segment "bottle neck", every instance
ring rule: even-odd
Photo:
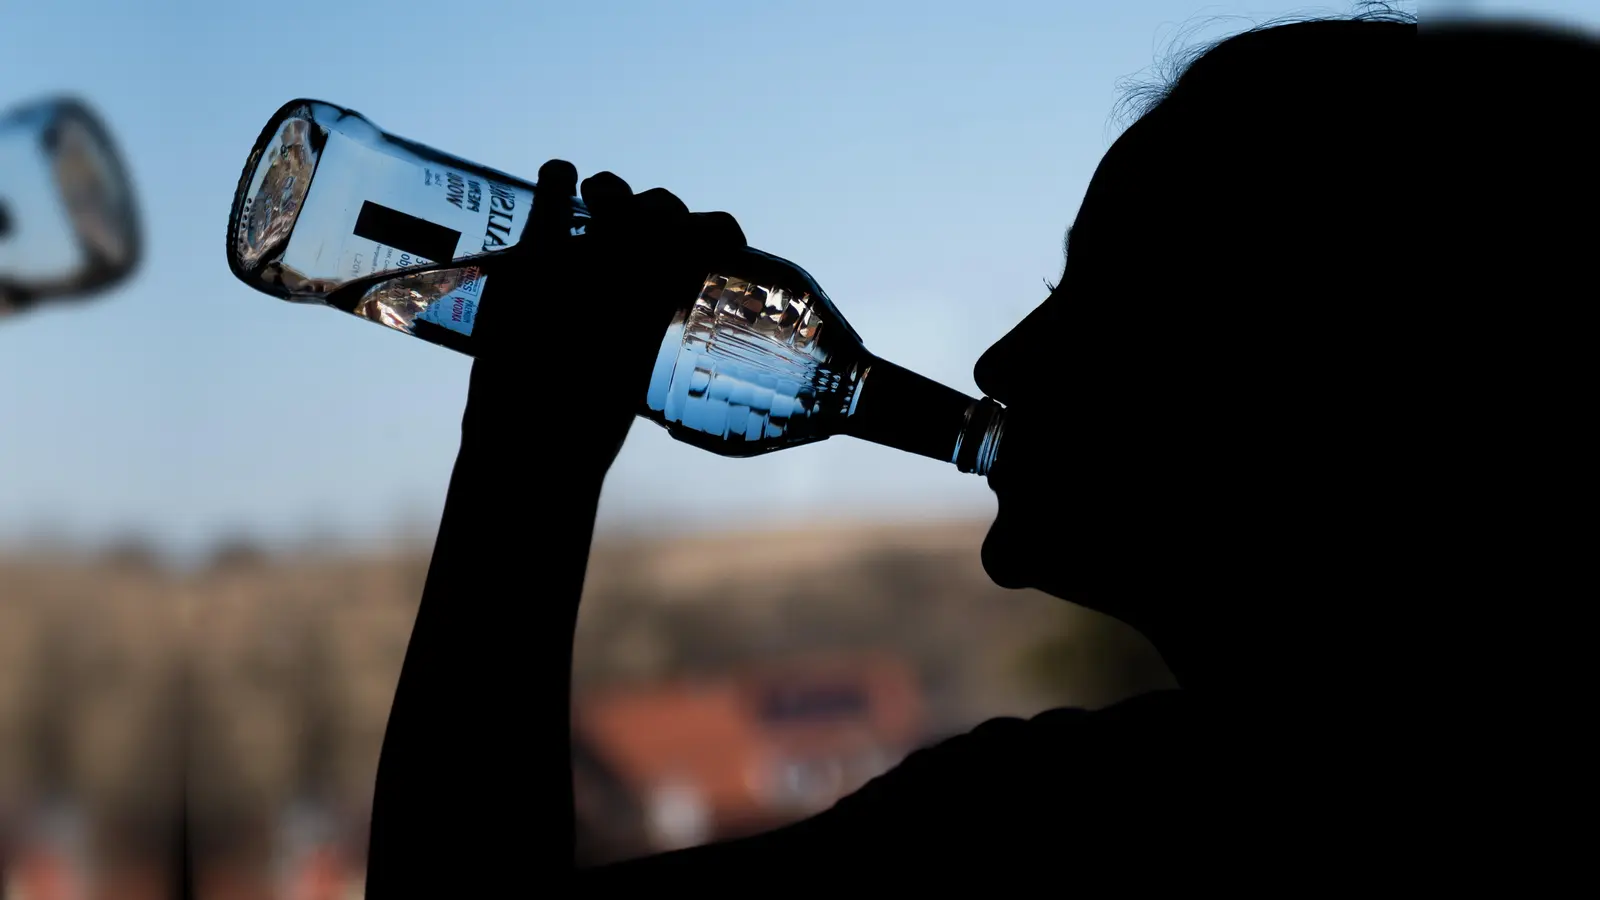
[[[1004,408],[990,399],[977,400],[885,360],[868,358],[840,433],[955,465],[963,472],[986,476],[996,459],[1004,424]]]

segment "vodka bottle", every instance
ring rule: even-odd
[[[262,131],[241,175],[229,221],[228,258],[233,274],[259,290],[290,301],[328,305],[471,355],[477,307],[488,281],[481,263],[516,246],[526,229],[534,198],[533,184],[383,132],[359,113],[315,100],[296,100],[279,109]],[[586,216],[580,200],[571,199],[573,231],[579,231]]]
[[[0,317],[44,301],[90,296],[123,280],[134,270],[141,255],[141,242],[132,189],[116,149],[99,118],[83,102],[70,98],[47,98],[0,113]]]
[[[314,100],[297,100],[283,106],[264,128],[244,167],[230,215],[227,246],[230,268],[245,284],[288,301],[326,305],[475,356],[474,326],[493,274],[499,302],[516,302],[517,286],[492,263],[523,237],[534,200],[534,184],[386,133],[356,112]],[[724,456],[751,456],[844,434],[951,463],[965,472],[987,474],[996,457],[1004,424],[1004,410],[989,398],[977,400],[872,355],[815,280],[797,265],[759,250],[746,248],[708,272],[696,296],[686,296],[666,328],[638,412],[685,442]],[[588,214],[577,198],[563,200],[564,229],[581,241]]]

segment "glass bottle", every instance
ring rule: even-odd
[[[534,184],[383,132],[358,113],[315,100],[297,100],[283,106],[264,128],[244,167],[229,218],[227,255],[234,275],[258,290],[290,301],[327,305],[473,356],[473,327],[494,257],[514,247],[524,233],[534,199]],[[1004,424],[1004,410],[991,399],[975,399],[872,355],[815,280],[797,265],[762,251],[747,248],[707,275],[697,296],[686,298],[664,333],[638,412],[685,442],[724,456],[751,456],[844,434],[954,464],[962,471],[986,475],[996,458]],[[579,199],[569,198],[564,228],[575,237],[583,234],[587,213]]]
[[[0,114],[0,316],[49,300],[83,297],[99,292],[123,280],[135,269],[143,249],[131,184],[116,148],[99,117],[83,102],[66,96],[36,100]]]
[[[534,197],[532,183],[381,131],[359,113],[319,101],[301,99],[286,104],[268,121],[250,154],[236,192],[228,227],[228,261],[234,275],[257,289],[288,301],[328,305],[469,354],[478,300],[488,281],[478,264],[517,245],[527,225]],[[580,200],[571,200],[574,233],[580,232],[586,215]]]

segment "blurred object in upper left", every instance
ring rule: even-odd
[[[117,149],[100,118],[80,100],[68,96],[38,99],[0,113],[0,318],[49,301],[87,299],[121,283],[137,268],[143,248],[132,186]]]

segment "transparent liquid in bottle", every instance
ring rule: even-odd
[[[293,301],[322,303],[473,356],[478,304],[491,272],[497,284],[494,302],[518,302],[516,276],[493,267],[493,257],[520,241],[534,200],[533,185],[385,133],[354,112],[312,100],[287,103],[268,124],[246,164],[229,222],[229,260],[235,275],[259,290]],[[871,355],[816,282],[795,264],[748,247],[708,274],[697,296],[686,297],[663,337],[638,413],[682,440],[724,456],[749,456],[845,434],[954,463],[966,471],[985,471],[994,458],[1002,417],[994,401],[975,400]],[[587,212],[573,199],[571,235],[581,241]]]
[[[246,166],[229,224],[229,260],[236,275],[258,289],[292,301],[327,304],[385,326],[468,352],[486,275],[477,263],[515,247],[524,233],[533,204],[533,186],[517,178],[383,132],[358,113],[318,101],[298,100],[286,105],[270,120]]]
[[[0,212],[7,225],[0,235],[0,282],[19,284],[43,284],[70,280],[86,263],[84,250],[76,237],[68,210],[57,184],[50,155],[38,129],[20,126],[0,130]]]
[[[86,296],[124,279],[137,264],[141,246],[131,187],[119,157],[102,123],[89,108],[71,98],[37,101],[0,117],[0,312],[44,299]]]
[[[1003,424],[1000,407],[991,400],[976,400],[872,355],[811,276],[791,262],[748,248],[720,270],[707,277],[698,295],[674,316],[659,347],[640,415],[666,428],[675,438],[725,456],[752,456],[845,434],[953,463],[965,470],[986,473],[995,458]]]
[[[734,276],[710,274],[698,296],[675,315],[664,336],[647,391],[644,414],[682,439],[730,455],[745,456],[824,439],[849,414],[867,357],[859,341],[821,292],[759,284]]]

